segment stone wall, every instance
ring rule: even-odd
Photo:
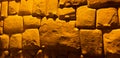
[[[120,4],[120,0],[0,0],[0,58],[119,58],[120,56],[120,19],[120,7],[119,9]]]

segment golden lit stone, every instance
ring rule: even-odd
[[[2,1],[1,4],[2,2],[1,14],[2,17],[7,17],[8,15],[8,1]]]

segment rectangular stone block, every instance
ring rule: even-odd
[[[13,15],[18,14],[19,10],[19,7],[20,3],[15,1],[15,0],[11,1],[9,1],[8,12],[9,15]]]
[[[48,6],[47,5],[47,0],[34,0],[33,3],[32,15],[35,16],[45,16],[46,15],[46,11]]]
[[[10,49],[22,49],[22,34],[12,34],[9,41],[10,41]]]
[[[19,15],[31,15],[32,13],[33,1],[34,0],[21,0],[19,10]]]
[[[120,0],[87,0],[88,6],[88,7],[97,8],[112,7],[120,6]]]
[[[24,22],[24,27],[27,28],[39,28],[40,26],[40,18],[34,17],[33,18],[30,14],[30,16],[23,16]]]
[[[58,0],[54,0],[50,1],[52,0],[47,0],[47,15],[54,14],[58,15],[57,14],[58,8]]]
[[[120,34],[119,36],[120,32],[120,29],[116,29],[112,30],[104,30],[107,32],[104,32],[103,38],[104,38],[103,42],[104,40],[104,49],[105,57],[108,58],[119,58],[120,56],[120,51],[119,53],[120,49]]]
[[[8,1],[2,1],[1,4],[2,4],[1,13],[1,17],[7,17],[8,15]]]
[[[75,13],[75,9],[74,9],[71,7],[67,8],[61,8],[63,9],[59,8],[58,9],[58,17],[62,20],[75,20],[76,18]]]
[[[22,16],[8,16],[8,17],[4,19],[4,33],[11,34],[15,33],[19,33],[23,32],[23,20]]]
[[[76,27],[83,28],[95,28],[95,19],[96,9],[88,8],[86,4],[85,6],[81,6],[77,8],[76,15]]]
[[[102,8],[97,10],[97,14],[96,25],[97,28],[104,28],[105,27],[114,28],[118,27],[119,22],[118,18],[117,9],[112,7],[108,8]]]
[[[8,49],[9,47],[9,36],[5,34],[1,35],[0,36],[0,49]]]
[[[82,50],[81,49],[83,57],[84,58],[102,58],[103,57],[102,52],[102,31],[100,30],[95,29],[93,30],[85,29],[81,29],[80,32],[81,48]]]
[[[24,50],[28,50],[27,49],[29,50],[34,49],[39,49],[40,45],[40,38],[38,29],[26,29],[24,33],[23,34],[22,45]]]

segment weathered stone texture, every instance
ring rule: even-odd
[[[80,33],[81,46],[83,57],[86,58],[92,58],[90,57],[95,58],[102,58],[102,34],[101,30],[97,30],[97,29],[94,30],[82,29],[81,28]]]
[[[40,46],[40,38],[38,29],[26,29],[24,33],[23,34],[23,38],[22,40],[23,42],[22,41],[23,49],[38,49]]]
[[[120,46],[120,29],[115,29],[111,31],[109,29],[109,32],[104,33],[104,37],[103,35],[104,39],[103,42],[104,40],[104,51],[107,58],[119,58],[120,56],[120,48],[119,50]]]
[[[8,1],[2,1],[1,4],[2,4],[1,13],[1,17],[7,17],[8,15]]]
[[[95,26],[95,19],[96,9],[92,9],[87,7],[87,5],[83,6],[79,6],[81,7],[77,8],[76,17],[76,26],[80,28],[94,28]]]
[[[15,1],[16,0],[12,1],[9,1],[8,12],[9,15],[13,15],[18,14],[19,10],[19,7],[20,3]]]
[[[41,45],[45,45],[45,47],[51,46],[55,46],[53,47],[61,45],[74,48],[77,49],[79,49],[80,48],[79,41],[80,43],[79,38],[79,33],[78,29],[74,27],[75,25],[75,21],[66,22],[58,19],[55,21],[51,18],[48,19],[48,20],[45,18],[43,18],[41,24],[41,26],[39,30],[40,30],[40,33],[41,37],[40,35],[41,39]]]
[[[96,8],[100,8],[113,6],[116,7],[120,6],[120,0],[87,0],[88,6],[89,7]]]
[[[74,19],[75,21],[75,8],[74,10],[71,6],[70,8],[61,8],[63,9],[59,8],[58,9],[58,15],[61,20],[73,20]]]
[[[24,22],[24,27],[27,28],[39,28],[40,26],[40,19],[36,17],[28,16],[23,16]]]
[[[28,15],[32,14],[33,1],[34,0],[21,0],[19,11],[19,15]]]
[[[11,34],[10,41],[10,49],[22,49],[22,34],[13,34],[12,36]]]
[[[4,19],[4,32],[8,34],[16,33],[20,33],[23,32],[23,18],[20,16],[8,16],[8,17]]]
[[[105,8],[99,9],[97,10],[97,14],[96,27],[99,28],[107,27],[114,28],[118,27],[119,20],[118,19],[117,9],[115,8],[109,7],[111,8]]]
[[[5,34],[1,35],[0,36],[0,49],[8,49],[9,45],[9,36]]]
[[[47,5],[47,0],[34,0],[33,3],[33,8],[32,12],[33,16],[45,16],[46,15]]]

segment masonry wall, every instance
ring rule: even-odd
[[[120,7],[119,9],[120,4],[120,0],[0,0],[0,58],[119,58],[120,56],[120,19]]]

